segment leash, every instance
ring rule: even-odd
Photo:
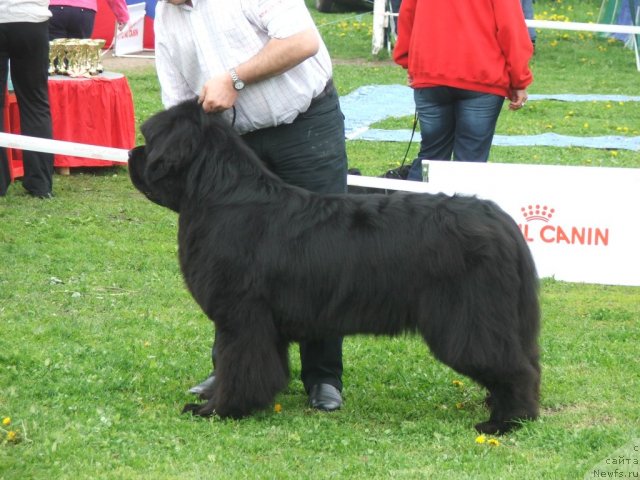
[[[403,158],[402,162],[399,168],[400,169],[405,165],[413,140],[415,133],[418,121],[418,113],[416,108],[414,115],[414,117],[413,124],[411,134],[408,146]]]

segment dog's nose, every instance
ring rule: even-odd
[[[129,160],[130,160],[136,155],[138,155],[144,152],[145,146],[146,145],[139,145],[130,150],[128,154]]]

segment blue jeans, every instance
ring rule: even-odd
[[[418,156],[413,163],[408,176],[409,180],[422,180],[421,160],[425,159],[434,160],[449,160],[464,161],[487,162],[496,125],[504,100],[502,96],[443,86],[414,89],[414,96],[421,133],[421,146]]]

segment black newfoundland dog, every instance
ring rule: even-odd
[[[471,197],[404,193],[319,195],[284,183],[267,169],[237,134],[218,115],[208,114],[193,100],[153,115],[141,128],[147,144],[131,150],[129,168],[133,184],[150,200],[179,213],[179,261],[187,286],[202,309],[215,324],[217,339],[216,381],[204,404],[188,404],[184,410],[203,416],[241,417],[270,405],[289,380],[288,349],[289,342],[356,334],[397,335],[404,332],[419,333],[439,360],[488,389],[489,419],[475,426],[482,433],[505,433],[523,420],[537,418],[540,375],[538,343],[539,317],[536,270],[529,250],[515,222],[494,203]]]

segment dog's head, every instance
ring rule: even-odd
[[[246,158],[248,149],[240,138],[219,114],[205,113],[201,105],[194,99],[177,105],[154,115],[141,125],[141,130],[146,145],[136,147],[129,152],[129,172],[133,185],[155,203],[179,212],[186,199],[193,198],[201,198],[209,193],[223,174],[219,171],[226,162],[219,161],[223,157],[232,161],[242,152]]]

